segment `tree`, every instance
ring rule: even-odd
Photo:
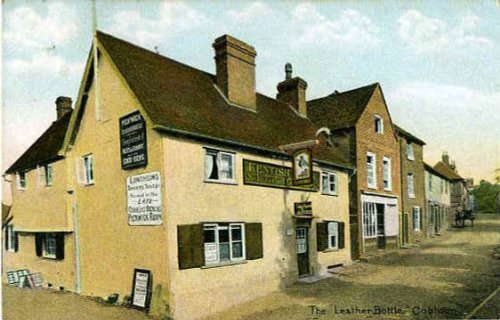
[[[481,180],[480,185],[472,191],[476,202],[477,208],[479,212],[486,212],[491,213],[498,212],[498,198],[500,191],[500,184],[493,184],[485,180]]]

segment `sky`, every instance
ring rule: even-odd
[[[381,84],[393,121],[425,141],[425,161],[432,165],[438,161],[443,151],[447,151],[462,176],[493,181],[495,167],[500,167],[500,0],[470,1],[283,1],[261,2],[239,1],[170,1],[96,0],[98,29],[197,68],[213,73],[215,69],[212,44],[214,39],[224,34],[229,34],[254,46],[257,52],[257,91],[275,97],[277,83],[284,79],[284,64],[289,62],[293,64],[294,74],[308,81],[307,98],[311,99],[330,94],[335,90],[345,91],[376,82]],[[2,171],[6,170],[56,118],[54,101],[59,96],[68,96],[76,99],[92,39],[92,1],[34,1],[4,0],[2,8],[2,45],[3,141]]]

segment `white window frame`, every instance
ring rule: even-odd
[[[362,221],[363,237],[366,239],[371,238],[375,238],[378,236],[377,223],[377,214],[376,203],[372,202],[362,201]]]
[[[57,258],[57,241],[56,234],[54,233],[46,233],[43,238],[42,245],[42,255],[44,258],[55,259]],[[53,249],[53,252],[48,250],[50,245],[50,249]],[[53,243],[53,248],[52,246]]]
[[[429,191],[433,191],[433,174],[430,172],[428,172],[428,179],[429,177],[428,185]]]
[[[406,149],[407,159],[413,161],[415,160],[414,153],[413,144],[410,142],[408,142],[406,146]]]
[[[21,171],[16,174],[17,188],[19,190],[26,190],[27,188],[27,172],[25,171]]]
[[[7,251],[11,252],[15,252],[15,235],[14,226],[11,224],[10,224],[6,226],[7,230],[7,235],[5,240],[7,243]]]
[[[421,223],[421,210],[419,206],[414,206],[412,209],[412,214],[413,230],[416,231],[421,231],[420,225]]]
[[[215,235],[215,242],[204,242],[204,248],[206,244],[215,244],[217,252],[217,261],[212,261],[208,262],[204,259],[204,264],[207,266],[229,263],[244,261],[246,260],[246,251],[245,228],[245,223],[203,223],[203,232],[206,229],[214,229]],[[221,261],[220,258],[219,235],[219,230],[225,230],[227,228],[229,235],[229,260],[225,260]],[[241,242],[242,246],[242,257],[233,257],[233,243],[236,242]],[[231,229],[237,226],[241,228],[241,240],[235,240],[233,241]]]
[[[328,171],[323,171],[322,173],[322,177],[321,181],[322,187],[321,185],[322,194],[329,195],[338,195],[338,177],[336,173]],[[325,177],[326,179],[326,186],[325,183]],[[331,180],[333,177],[333,183]]]
[[[52,186],[53,182],[53,166],[50,164],[48,164],[44,166],[44,170],[45,184],[46,187]]]
[[[381,116],[377,115],[375,115],[374,118],[374,126],[375,132],[379,134],[383,134],[384,132],[384,127],[383,118]],[[378,129],[377,126],[377,121],[379,124]]]
[[[338,222],[333,221],[329,221],[327,224],[328,244],[328,249],[338,249],[339,247],[339,237]],[[331,244],[332,241],[331,240],[332,237],[335,237],[335,244],[333,247]]]
[[[231,184],[236,184],[236,168],[235,153],[211,148],[205,148],[204,165],[204,182],[213,182]],[[209,179],[210,173],[207,172],[207,163],[206,159],[208,154],[216,155],[217,168],[218,172],[218,179]],[[222,178],[222,156],[229,156],[231,159],[232,177],[228,179],[226,178]]]
[[[382,161],[383,167],[383,186],[384,190],[389,191],[393,190],[392,189],[392,163],[390,158],[388,157],[383,157],[383,162]],[[385,177],[386,172],[387,172],[387,188],[385,185],[386,180]],[[384,164],[384,162],[387,162],[387,171],[386,171],[386,167]]]
[[[415,198],[414,179],[414,174],[412,173],[408,173],[407,176],[407,187],[408,197],[411,198]],[[411,180],[411,184],[410,182]]]
[[[377,167],[376,162],[377,164],[376,154],[375,154],[371,152],[367,152],[367,158],[372,156],[373,162],[371,165],[367,160],[366,163],[366,167],[367,183],[367,187],[373,189],[377,189]],[[372,183],[370,183],[369,176],[369,172],[368,167],[371,166],[372,168]]]

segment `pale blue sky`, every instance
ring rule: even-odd
[[[102,30],[150,49],[157,47],[161,54],[209,72],[214,72],[212,41],[226,32],[254,46],[257,51],[257,90],[274,97],[277,83],[284,78],[283,66],[287,61],[293,64],[295,74],[308,81],[308,98],[320,97],[336,90],[343,91],[375,82],[381,83],[393,120],[426,141],[425,159],[433,165],[445,150],[455,159],[461,175],[492,180],[494,166],[500,163],[500,7],[497,1],[320,1],[310,3],[294,1],[273,2],[189,1],[97,1],[98,28]],[[54,100],[61,94],[76,98],[84,64],[91,44],[91,1],[21,1],[5,0],[3,6],[3,126],[4,170],[36,139],[55,118]]]

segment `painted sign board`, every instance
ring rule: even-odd
[[[148,309],[149,307],[151,292],[152,283],[152,279],[151,271],[142,269],[137,269],[137,267],[134,271],[133,283],[132,296],[132,306],[137,308],[144,309]]]
[[[160,172],[151,172],[127,177],[127,199],[128,221],[129,225],[162,225],[162,202],[161,179]]]
[[[310,185],[313,181],[312,158],[312,151],[307,148],[297,150],[293,153],[292,172],[293,172],[292,177],[293,185]]]
[[[243,174],[244,184],[251,185],[289,189],[309,191],[317,192],[319,189],[319,172],[312,172],[312,184],[304,185],[294,185],[292,182],[292,168],[272,164],[249,160],[243,159]]]
[[[308,216],[312,215],[312,203],[310,202],[301,202],[299,203],[294,203],[294,209],[295,215],[300,216],[304,216],[304,215]]]
[[[123,170],[146,166],[148,161],[147,154],[146,122],[138,110],[119,119],[120,129],[121,166]]]

